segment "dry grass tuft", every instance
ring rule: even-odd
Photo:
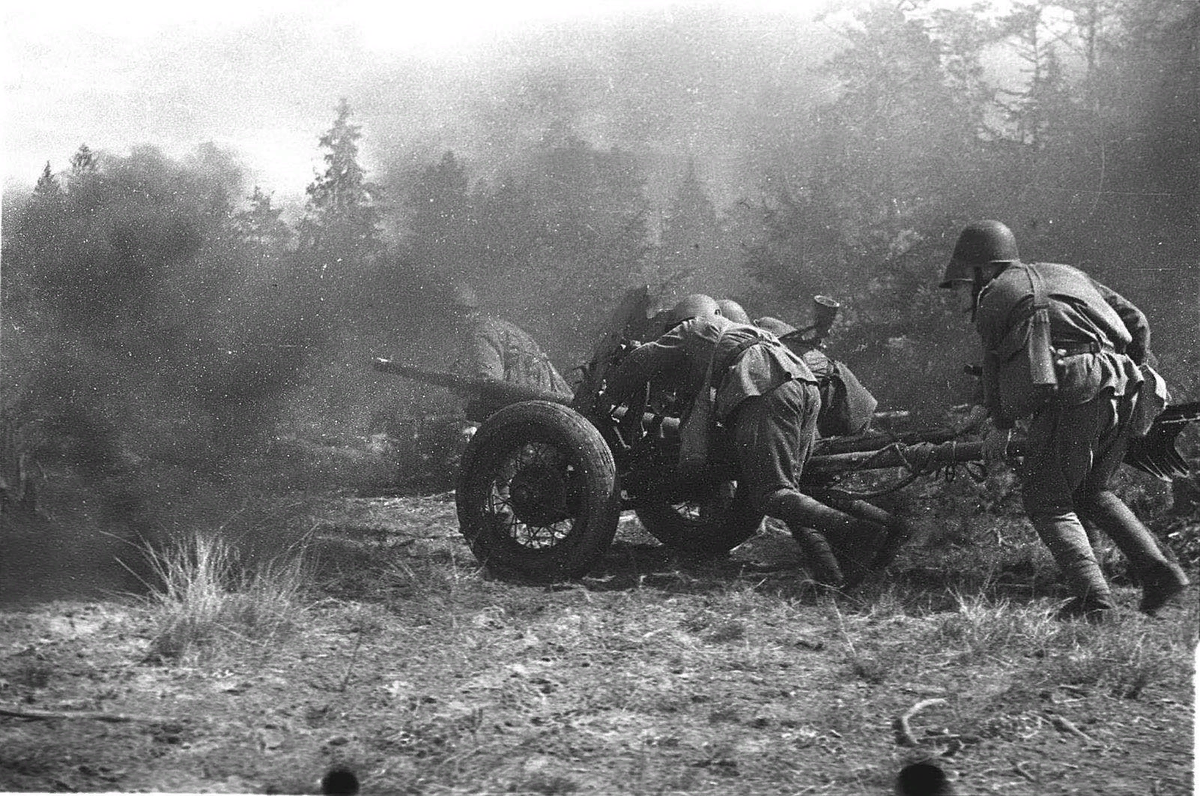
[[[157,583],[147,601],[157,628],[152,637],[147,657],[168,661],[209,658],[227,646],[266,645],[287,635],[297,624],[303,610],[301,599],[307,580],[302,551],[294,550],[251,568],[244,566],[235,548],[218,535],[195,533],[147,554]]]

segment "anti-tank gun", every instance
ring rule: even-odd
[[[755,534],[763,519],[738,487],[738,472],[731,455],[716,455],[704,474],[683,478],[678,471],[679,419],[670,394],[649,389],[636,401],[614,410],[604,398],[605,378],[640,341],[657,337],[648,289],[630,290],[604,329],[570,398],[514,384],[421,369],[385,360],[375,360],[375,369],[447,388],[486,410],[463,455],[456,483],[456,505],[460,529],[477,558],[496,573],[544,581],[583,575],[595,565],[612,543],[622,511],[632,510],[649,533],[683,556],[702,559],[724,554]],[[895,434],[877,431],[819,440],[805,470],[804,490],[834,507],[885,525],[890,532],[871,564],[884,567],[908,537],[908,526],[858,494],[839,485],[849,473],[896,468],[906,471],[901,482],[981,459],[981,443],[958,440],[952,430],[941,428]]]

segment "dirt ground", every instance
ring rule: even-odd
[[[870,584],[853,597],[823,594],[801,574],[791,538],[769,528],[720,564],[683,569],[627,517],[602,567],[579,582],[552,587],[511,584],[485,577],[458,536],[451,495],[331,500],[319,522],[313,580],[302,624],[280,641],[252,644],[235,638],[209,659],[170,663],[147,655],[155,625],[145,604],[122,595],[20,600],[0,610],[0,790],[314,793],[322,776],[337,766],[353,771],[365,793],[704,794],[886,794],[907,762],[931,758],[947,770],[959,794],[1184,794],[1193,793],[1195,598],[1151,620],[1127,609],[1113,626],[1049,619],[1063,595],[1025,583],[990,583],[983,594],[959,593],[936,580],[928,553],[909,549],[887,582]],[[1118,595],[1126,607],[1136,603],[1136,590],[1123,586]],[[896,721],[914,707],[905,738]]]

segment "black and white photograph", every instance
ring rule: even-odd
[[[1195,0],[220,0],[172,4],[47,0],[3,5],[0,245],[0,792],[629,796],[1186,796],[1196,793],[1200,548],[1200,3]]]

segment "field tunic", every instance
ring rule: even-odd
[[[482,316],[472,320],[463,337],[463,343],[453,370],[464,376],[474,378],[485,378],[520,384],[565,396],[572,396],[572,390],[534,339],[518,326],[494,317]]]
[[[712,384],[717,389],[715,409],[717,419],[725,423],[746,398],[765,395],[793,379],[816,385],[817,380],[804,361],[789,350],[771,333],[746,324],[738,324],[720,316],[688,319],[654,341],[639,346],[625,358],[608,380],[608,396],[618,404],[637,386],[649,382],[677,385],[679,396],[689,405],[702,387],[710,358],[713,357]]]
[[[1054,355],[1058,388],[1051,403],[1061,406],[1089,403],[1107,388],[1117,398],[1136,391],[1143,378],[1137,366],[1149,349],[1149,326],[1143,313],[1129,301],[1073,266],[1050,263],[1019,263],[1004,270],[985,286],[979,295],[975,323],[984,350],[983,383],[985,405],[998,428],[1010,428],[1016,419],[1004,416],[1000,401],[1002,371],[1011,352],[1013,335],[1019,333],[1032,314],[1033,295],[1026,269],[1034,270],[1042,278],[1048,299],[1052,347],[1066,351],[1065,355]],[[1095,344],[1096,351],[1079,351],[1088,344]]]
[[[644,344],[629,354],[609,379],[608,398],[616,405],[648,382],[678,386],[678,394],[689,406],[701,388],[713,353],[712,385],[716,388],[715,415],[728,429],[719,445],[730,446],[739,466],[739,490],[744,489],[753,508],[767,514],[773,498],[782,493],[798,493],[798,482],[814,444],[820,400],[816,379],[806,364],[769,332],[719,317],[689,319],[652,342]]]

